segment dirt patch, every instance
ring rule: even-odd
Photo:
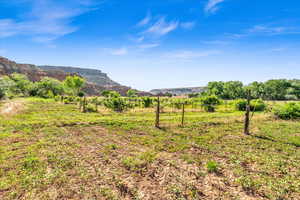
[[[17,100],[13,101],[6,102],[1,106],[0,111],[0,115],[9,116],[15,115],[16,114],[20,112],[24,109],[24,101],[20,100]]]

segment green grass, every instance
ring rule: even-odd
[[[161,129],[154,128],[154,122],[155,116],[154,109],[137,109],[123,113],[116,113],[100,108],[99,113],[80,113],[76,105],[64,105],[51,100],[29,98],[24,100],[26,109],[19,113],[10,117],[0,116],[0,199],[148,199],[152,197],[159,199],[212,199],[216,197],[223,199],[246,199],[251,197],[255,199],[297,199],[300,195],[300,121],[287,121],[277,120],[269,113],[255,113],[251,125],[252,136],[243,136],[243,113],[235,111],[230,105],[220,106],[215,113],[208,113],[187,107],[184,127],[180,127],[181,119],[180,111],[169,113],[170,109],[164,109],[165,113],[161,114]]]

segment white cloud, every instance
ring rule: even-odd
[[[203,44],[214,45],[227,45],[231,43],[229,41],[221,40],[212,40],[210,41],[202,41]]]
[[[273,27],[261,25],[257,25],[247,31],[250,33],[259,33],[276,34],[280,34],[288,32],[292,29],[291,28],[285,27]]]
[[[148,24],[149,24],[150,20],[151,22],[152,17],[150,13],[148,13],[145,18],[140,21],[137,25],[138,26],[144,26]]]
[[[43,42],[49,42],[63,36],[74,32],[78,30],[78,27],[71,25],[72,20],[73,18],[94,9],[86,5],[91,5],[92,0],[78,0],[72,1],[72,5],[65,2],[62,2],[47,0],[40,1],[36,0],[31,0],[27,2],[31,7],[30,12],[24,13],[22,19],[0,19],[0,37],[8,37],[16,35],[26,35],[32,37],[34,41]]]
[[[164,17],[160,17],[153,25],[147,29],[144,33],[148,34],[152,34],[156,36],[162,36],[167,34],[177,29],[179,24],[179,22],[177,21],[173,21],[167,22]]]
[[[148,49],[157,47],[161,44],[157,43],[151,43],[149,44],[143,44],[138,46],[138,48],[143,49]]]
[[[196,22],[184,22],[180,24],[181,28],[189,30],[194,28],[196,24]]]
[[[205,12],[208,13],[214,13],[219,9],[218,5],[226,0],[209,0],[206,5],[204,9]]]
[[[117,56],[121,56],[129,54],[128,53],[128,49],[125,47],[121,47],[123,48],[116,49],[111,51],[111,54]]]
[[[298,28],[286,26],[279,26],[261,25],[256,25],[251,28],[245,30],[240,33],[230,34],[228,34],[229,37],[235,39],[252,36],[268,36],[283,35],[300,34],[300,29]]]

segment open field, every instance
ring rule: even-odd
[[[154,129],[155,109],[139,109],[122,113],[110,112],[99,107],[99,113],[79,113],[77,105],[65,105],[54,101],[34,98],[26,98],[12,101],[21,102],[22,109],[9,115],[0,115],[0,199],[109,199],[275,199],[300,199],[300,121],[287,121],[277,120],[269,113],[255,113],[251,125],[252,136],[243,135],[243,118],[244,113],[235,111],[231,108],[220,107],[215,113],[208,113],[201,111],[193,112],[187,108],[185,126],[180,128],[181,113],[162,113],[161,118],[162,129]]]

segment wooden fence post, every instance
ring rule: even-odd
[[[82,107],[83,99],[84,98],[80,97],[79,102],[79,111],[82,111]]]
[[[83,107],[83,111],[85,114],[86,110],[86,97],[84,97],[83,102],[82,109]]]
[[[181,125],[183,128],[184,124],[185,110],[185,103],[183,103],[182,106],[182,114]]]
[[[160,98],[158,95],[157,101],[156,116],[155,126],[156,128],[160,128]]]
[[[246,135],[250,135],[249,126],[250,128],[250,113],[251,109],[250,105],[251,101],[251,93],[249,89],[247,96],[247,103],[246,108],[245,119],[244,130],[244,134]]]

